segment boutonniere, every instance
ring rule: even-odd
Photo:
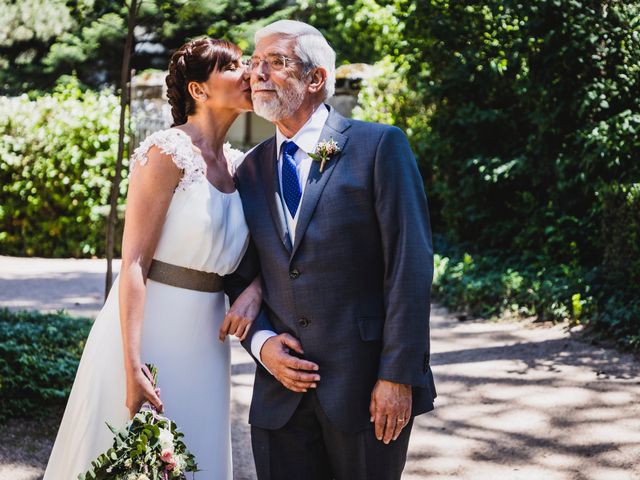
[[[321,174],[324,169],[326,163],[330,157],[339,152],[340,152],[340,148],[335,140],[334,141],[332,137],[330,140],[324,140],[318,143],[314,153],[309,153],[309,156],[315,161],[320,162],[320,168],[319,170]]]

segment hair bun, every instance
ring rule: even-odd
[[[167,87],[167,94],[173,119],[172,127],[186,123],[188,116],[194,114],[196,105],[188,90],[189,82],[205,82],[213,70],[219,71],[231,63],[236,61],[242,56],[242,51],[234,44],[224,40],[201,38],[186,43],[173,53],[169,63],[168,74],[165,80]]]

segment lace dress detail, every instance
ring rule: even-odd
[[[245,157],[245,153],[235,148],[231,147],[230,143],[226,142],[223,150],[228,166],[230,174],[233,176],[243,161]]]
[[[206,180],[206,167],[203,157],[195,150],[190,137],[184,132],[178,129],[171,128],[156,132],[148,136],[133,153],[130,162],[129,173],[133,172],[137,165],[145,165],[148,161],[148,153],[152,146],[158,147],[163,154],[170,155],[177,167],[181,169],[183,173],[181,180],[175,190],[185,190],[194,182]],[[237,168],[245,157],[242,151],[232,148],[228,142],[224,144],[223,150],[231,175],[234,175]]]

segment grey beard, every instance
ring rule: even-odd
[[[292,116],[300,107],[304,99],[304,84],[287,89],[283,89],[276,87],[276,97],[269,100],[258,99],[260,100],[254,100],[254,112],[258,115],[271,122],[275,122]]]

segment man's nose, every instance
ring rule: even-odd
[[[261,61],[258,65],[254,72],[258,77],[261,81],[265,81],[269,76],[269,69],[268,62],[264,61]]]

